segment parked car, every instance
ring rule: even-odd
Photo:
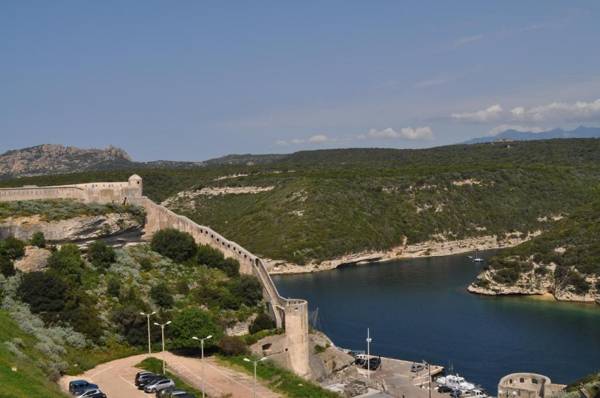
[[[174,387],[171,387],[156,391],[156,397],[159,398],[176,398],[185,397],[188,393],[184,390],[177,389]]]
[[[437,387],[437,391],[440,393],[450,393],[454,390],[452,388],[444,385]]]
[[[139,383],[140,378],[145,378],[153,376],[157,376],[157,375],[149,371],[141,371],[135,374],[134,384],[138,387]]]
[[[381,358],[379,357],[373,357],[369,359],[368,363],[368,367],[366,363],[365,363],[364,367],[369,369],[372,370],[377,370],[381,364]]]
[[[173,380],[166,378],[162,379],[159,379],[146,385],[144,388],[144,392],[148,393],[152,393],[157,391],[175,386]]]
[[[88,390],[77,397],[79,398],[106,398],[106,395],[100,390],[96,388],[94,389]]]
[[[421,363],[413,363],[411,366],[411,372],[416,372],[414,373],[421,371],[425,369],[425,365]]]
[[[85,380],[74,380],[69,383],[69,392],[73,395],[78,396],[89,390],[96,389],[98,388],[98,386]]]
[[[140,376],[137,387],[141,390],[144,390],[145,387],[150,384],[157,382],[157,381],[167,379],[165,376],[153,374],[154,375],[144,375]]]

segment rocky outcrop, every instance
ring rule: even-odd
[[[563,285],[556,283],[554,276],[555,264],[544,268],[547,272],[543,274],[535,271],[542,267],[538,264],[534,264],[531,271],[521,273],[518,280],[511,284],[505,284],[497,282],[495,278],[496,270],[490,269],[484,271],[478,276],[476,281],[469,285],[467,289],[471,293],[491,296],[514,295],[530,295],[545,296],[560,301],[566,301],[592,303],[596,302],[600,304],[600,291],[593,287],[598,285],[598,278],[591,276],[585,278],[592,288],[585,294],[579,294],[573,286],[569,285]]]
[[[46,144],[23,149],[8,151],[0,156],[0,177],[14,177],[66,173],[95,169],[112,168],[131,164],[131,158],[124,150],[110,146],[105,149],[82,149],[69,146]]]
[[[104,215],[90,216],[80,216],[64,220],[50,222],[41,220],[39,216],[11,218],[3,220],[0,224],[0,238],[4,238],[8,236],[13,236],[22,240],[29,240],[34,233],[39,232],[43,233],[47,241],[54,242],[68,242],[84,241],[97,238],[113,236],[128,232],[141,231],[143,226],[139,219],[128,213],[109,213]]]
[[[46,268],[51,253],[49,250],[32,246],[28,246],[25,251],[25,255],[21,258],[16,261],[14,265],[16,269],[22,272],[33,272],[40,271]]]

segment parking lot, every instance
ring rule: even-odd
[[[62,389],[68,393],[68,382],[78,379],[84,379],[96,384],[110,398],[122,398],[153,397],[153,394],[147,394],[137,389],[134,383],[135,374],[139,371],[135,366],[149,355],[143,354],[116,360],[101,365],[78,376],[64,376],[59,382]],[[205,382],[205,390],[209,396],[214,397],[228,396],[232,398],[246,398],[252,396],[253,378],[245,373],[238,372],[220,365],[213,358],[206,358],[204,366]],[[153,357],[166,359],[169,370],[177,375],[195,388],[199,389],[201,384],[200,374],[203,370],[199,359],[177,356],[167,352],[163,354],[152,354]],[[256,397],[263,398],[277,398],[281,396],[258,384]]]

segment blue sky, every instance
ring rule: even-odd
[[[230,153],[270,153],[322,148],[372,146],[406,148],[445,145],[511,128],[538,130],[600,124],[600,2],[596,1],[300,1],[35,1],[0,1],[0,151],[45,143],[56,143],[86,147],[105,147],[111,144],[125,149],[137,160],[199,160]]]

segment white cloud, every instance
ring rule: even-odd
[[[588,102],[584,101],[578,101],[574,103],[559,102],[555,102],[548,104],[529,108],[521,107],[515,107],[510,112],[513,119],[521,121],[530,121],[534,122],[547,121],[578,122],[594,120],[600,120],[600,99]]]
[[[544,128],[535,126],[528,126],[509,124],[503,124],[498,126],[491,129],[488,133],[489,136],[494,136],[498,134],[507,130],[513,130],[521,132],[531,132],[538,133],[543,132],[549,130]]]
[[[309,143],[323,143],[331,140],[329,138],[327,135],[323,134],[318,134],[310,137],[308,140]]]
[[[481,40],[484,38],[483,34],[476,34],[478,35],[473,35],[459,38],[457,39],[453,42],[453,46],[454,48],[458,48],[468,44],[476,42]]]
[[[380,130],[374,129],[370,129],[366,135],[360,135],[356,138],[362,139],[367,138],[373,138],[394,139],[401,138],[399,139],[418,140],[429,140],[433,138],[433,134],[432,129],[428,126],[414,128],[410,127],[401,128],[401,129],[397,131],[392,128],[387,128]]]
[[[451,116],[452,118],[460,121],[475,122],[487,122],[497,120],[499,119],[503,112],[503,108],[499,104],[495,104],[485,109],[477,111],[472,112],[458,113],[453,113]]]
[[[290,144],[287,141],[283,140],[277,140],[276,143],[276,145],[281,146],[287,146]]]

